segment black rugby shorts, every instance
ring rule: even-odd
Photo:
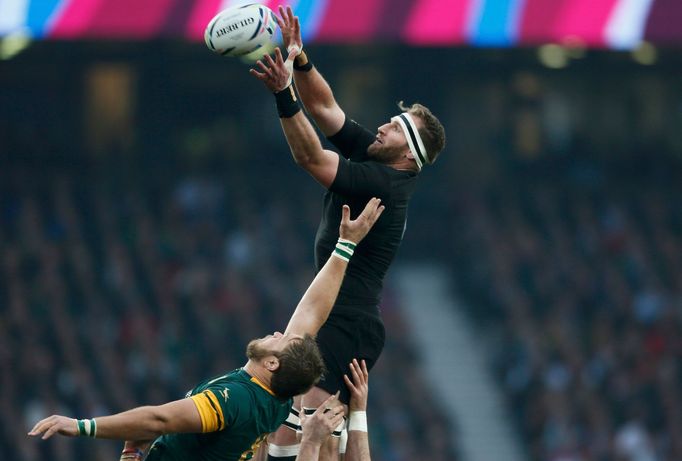
[[[365,309],[348,309],[335,307],[330,316],[318,333],[317,340],[327,371],[320,381],[316,386],[332,394],[340,390],[340,399],[345,405],[349,403],[350,393],[343,379],[343,375],[347,374],[351,378],[349,365],[353,358],[366,361],[368,370],[372,368],[383,350],[385,339],[385,330],[383,322],[376,311],[376,307]]]

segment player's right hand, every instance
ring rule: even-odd
[[[366,363],[363,359],[359,364],[357,359],[353,359],[352,363],[349,365],[352,377],[352,382],[346,374],[344,374],[344,380],[350,392],[351,397],[349,404],[349,411],[366,411],[369,388],[368,385],[368,372]]]
[[[49,438],[56,433],[67,436],[78,436],[78,424],[76,419],[58,415],[53,415],[38,422],[28,434],[31,436],[38,436],[43,433],[42,439],[44,440]]]
[[[379,218],[385,208],[381,203],[381,200],[377,198],[372,198],[367,204],[361,214],[354,220],[350,220],[350,209],[347,205],[343,205],[342,214],[342,218],[339,231],[340,238],[348,240],[357,244],[364,238]]]
[[[303,48],[299,18],[293,14],[293,12],[290,6],[284,7],[280,5],[279,8],[279,16],[276,16],[282,35],[284,47],[289,51],[291,46],[297,46],[298,50],[297,55]]]

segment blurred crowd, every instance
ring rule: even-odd
[[[135,168],[123,165],[97,172],[76,166],[34,168],[17,166],[5,170],[0,188],[0,376],[0,460],[117,460],[121,443],[57,438],[45,442],[27,437],[26,432],[38,420],[54,412],[81,418],[107,414],[146,404],[158,404],[179,398],[200,381],[244,365],[247,341],[284,328],[292,311],[314,275],[312,247],[321,205],[321,189],[312,180],[295,183],[284,178],[272,183],[258,183],[257,167],[234,163],[220,173],[201,176],[166,175],[157,181],[152,170],[138,182],[124,175]],[[447,422],[431,399],[427,381],[417,371],[414,353],[394,296],[389,286],[382,306],[389,336],[385,352],[371,376],[370,431],[374,459],[392,461],[409,460],[424,456],[436,460],[454,460],[452,444],[447,440]]]
[[[680,201],[679,161],[649,156],[639,159],[628,157],[604,165],[597,162],[557,161],[525,167],[477,191],[461,190],[454,202],[454,248],[457,287],[474,308],[472,315],[493,340],[495,372],[507,396],[520,434],[525,440],[532,461],[677,461],[682,459],[682,209]]]

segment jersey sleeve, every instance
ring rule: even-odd
[[[202,424],[202,433],[221,431],[233,425],[240,419],[244,418],[251,410],[252,406],[250,401],[251,395],[243,387],[237,384],[222,385],[212,386],[195,395],[190,397],[195,404],[199,412]]]
[[[346,159],[340,158],[336,176],[329,188],[330,191],[348,196],[365,197],[378,197],[385,201],[389,200],[390,192],[390,177],[385,168],[374,162],[357,162]]]
[[[376,139],[374,134],[351,119],[346,117],[344,124],[340,130],[335,134],[327,138],[334,146],[338,148],[342,156],[347,159],[360,162],[367,159],[367,147]]]

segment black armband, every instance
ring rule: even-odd
[[[288,118],[292,117],[300,111],[301,107],[295,92],[293,83],[279,92],[274,93],[278,112],[280,118]]]
[[[310,71],[313,67],[312,62],[308,58],[304,51],[300,51],[302,52],[294,59],[293,68],[297,71],[306,72]]]

